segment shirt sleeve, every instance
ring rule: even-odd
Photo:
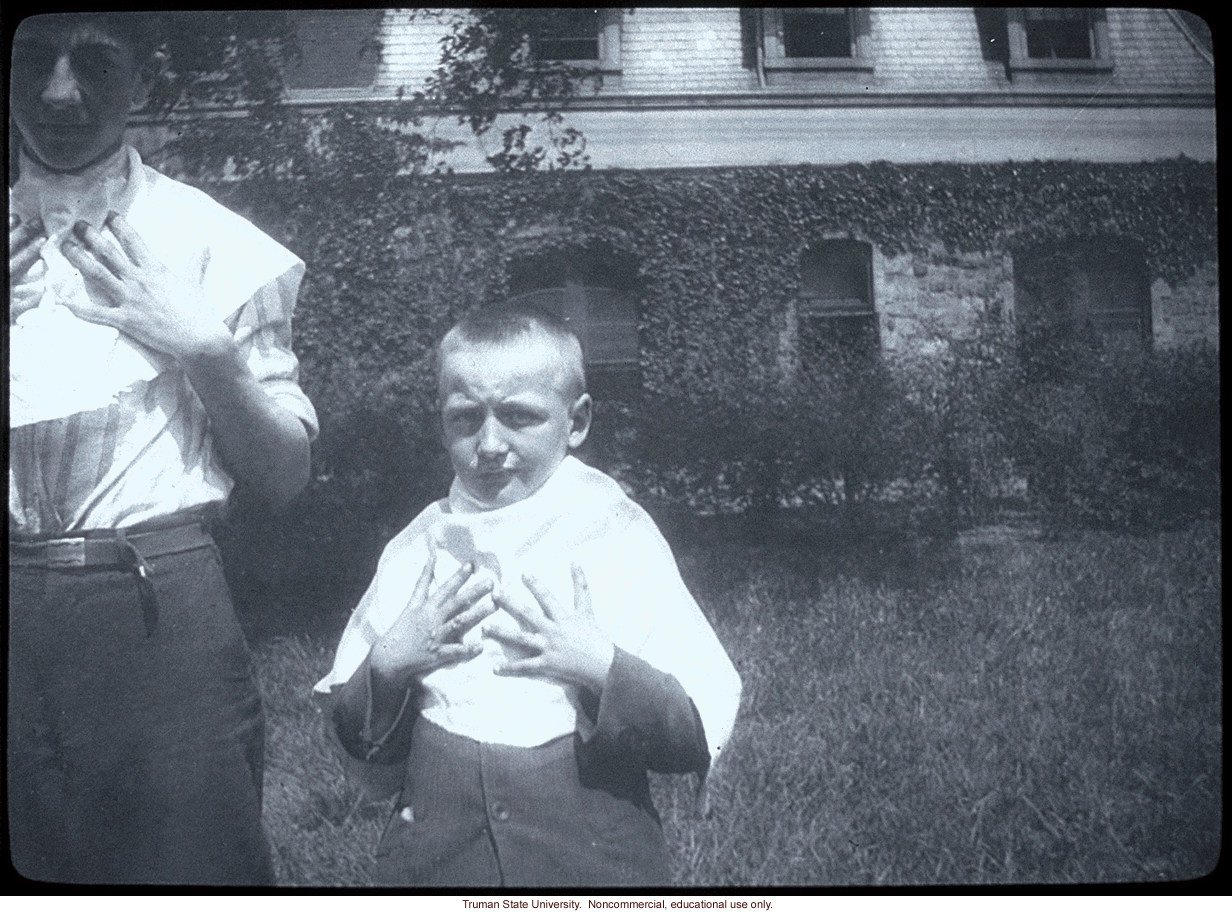
[[[695,773],[704,778],[709,766],[710,756],[703,724],[695,705],[676,678],[618,647],[596,709],[593,694],[586,693],[582,699],[583,709],[595,718],[594,731],[579,750],[579,761],[585,766],[613,766],[667,773]]]
[[[259,288],[229,321],[235,339],[262,389],[273,401],[302,421],[312,441],[320,430],[314,406],[299,387],[299,362],[291,348],[292,330],[292,316],[304,268],[303,263],[298,263]]]
[[[378,701],[374,699],[374,686],[369,660],[365,660],[347,682],[333,688],[331,694],[332,710],[331,714],[338,740],[350,756],[365,762],[386,765],[401,763],[409,755],[411,730],[418,711],[415,687],[409,687],[396,699]]]
[[[709,622],[681,578],[669,545],[648,517],[638,514],[625,530],[606,539],[607,558],[593,561],[586,571],[596,573],[590,589],[606,602],[602,615],[615,644],[656,671],[670,677],[690,699],[704,727],[704,737],[709,749],[711,768],[718,761],[732,735],[742,690],[739,675]]]

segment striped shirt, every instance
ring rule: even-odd
[[[105,406],[10,428],[9,475],[9,529],[13,535],[46,537],[89,529],[124,527],[185,510],[201,509],[226,500],[234,483],[215,451],[205,410],[183,372],[163,360],[155,377],[130,383]],[[133,227],[166,264],[200,264],[200,279],[209,297],[217,305],[262,389],[280,406],[303,421],[311,439],[317,435],[317,415],[298,383],[298,362],[291,350],[291,319],[304,264],[241,218],[204,195],[145,167],[132,149],[124,149],[125,160],[113,167],[128,167],[144,183],[139,193],[116,194],[126,218],[133,207]],[[40,197],[48,197],[47,187],[22,187],[55,179],[22,159],[22,180],[13,190],[12,205],[25,220],[37,214]],[[59,233],[47,219],[53,238]]]

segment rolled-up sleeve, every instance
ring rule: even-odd
[[[304,425],[312,441],[320,431],[315,408],[299,386],[299,362],[291,348],[293,314],[299,287],[304,271],[303,263],[299,263],[259,288],[230,320],[232,332],[249,366],[264,392],[278,405],[297,417]]]

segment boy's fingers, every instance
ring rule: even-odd
[[[105,224],[109,225],[124,252],[136,266],[144,266],[151,258],[148,248],[141,239],[122,216],[112,210],[108,214]]]
[[[436,557],[434,549],[429,549],[429,556],[417,581],[408,605],[421,604],[427,597],[433,577]]]
[[[574,611],[591,614],[591,598],[588,583],[579,564],[573,563],[571,567],[574,595]]]
[[[528,574],[522,576],[523,582],[538,602],[545,616],[550,620],[554,621],[559,617],[558,606],[554,595],[535,577]]]
[[[441,620],[455,619],[460,614],[473,608],[492,591],[493,583],[490,579],[480,580],[476,583],[472,578],[456,593],[441,605],[438,616]]]
[[[42,221],[34,220],[30,222],[10,227],[9,244],[10,257],[14,255],[42,235]]]
[[[484,628],[483,636],[496,640],[501,644],[535,650],[541,650],[542,644],[537,637],[521,631],[510,631],[497,628]]]
[[[482,645],[447,644],[442,646],[437,650],[436,657],[442,666],[458,664],[475,659],[482,651]]]
[[[73,225],[72,234],[78,243],[87,250],[90,254],[116,277],[124,277],[127,273],[131,262],[125,254],[85,221],[78,221]]]
[[[41,253],[41,245],[31,244],[18,252],[10,255],[10,276],[17,279],[28,270],[39,260]]]
[[[541,626],[544,617],[537,617],[531,610],[509,598],[502,593],[494,596],[494,602],[517,620],[524,626],[537,631]]]
[[[493,668],[493,673],[500,676],[535,676],[543,674],[545,670],[545,663],[541,657],[536,656],[531,658],[507,662]]]
[[[474,605],[462,613],[455,616],[444,625],[446,641],[463,636],[477,624],[492,614],[497,610],[496,605],[492,603]]]
[[[456,596],[466,582],[473,574],[475,569],[473,563],[468,561],[464,563],[434,592],[429,600],[429,604],[438,612],[448,601]]]

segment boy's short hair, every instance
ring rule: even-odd
[[[545,335],[558,345],[570,372],[562,391],[571,402],[586,392],[586,378],[581,344],[578,337],[565,321],[550,311],[532,304],[506,301],[499,303],[475,307],[464,314],[434,348],[434,371],[439,389],[441,378],[443,346],[452,337],[471,343],[497,345],[508,343],[538,333]]]

